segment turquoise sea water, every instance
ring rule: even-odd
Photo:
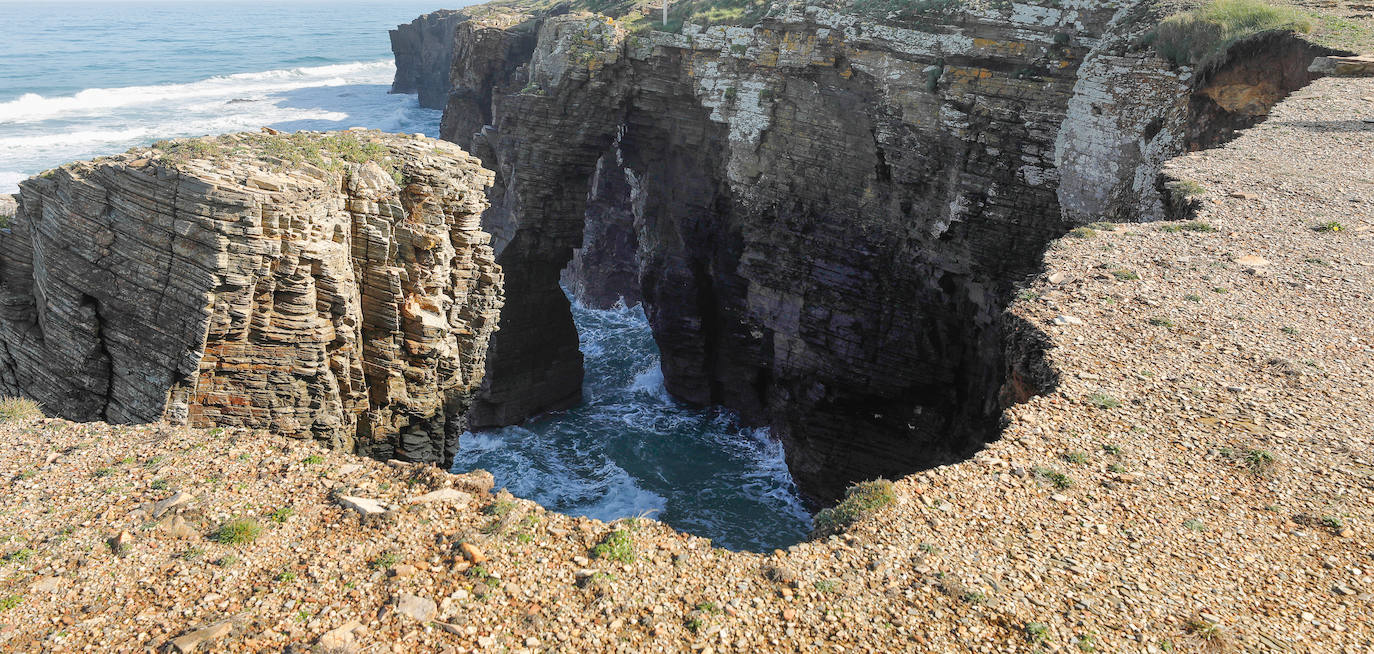
[[[65,162],[116,153],[160,139],[259,129],[342,129],[355,126],[437,135],[440,112],[419,107],[414,96],[387,94],[394,71],[386,30],[428,11],[473,3],[292,0],[113,0],[0,2],[0,21],[9,28],[0,43],[0,193],[13,192],[21,179]],[[658,352],[639,307],[597,311],[579,308],[574,311],[588,365],[584,405],[518,426],[462,436],[455,471],[488,468],[501,486],[556,510],[608,520],[643,513],[731,548],[762,550],[789,545],[803,538],[811,523],[783,462],[781,447],[762,430],[742,428],[729,413],[684,407],[666,396],[658,366]]]

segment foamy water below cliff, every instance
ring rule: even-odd
[[[583,404],[577,407],[534,419],[522,425],[462,435],[454,472],[483,468],[493,473],[498,486],[555,510],[607,520],[645,514],[728,548],[761,551],[792,545],[804,539],[812,524],[785,464],[782,446],[763,429],[746,428],[728,411],[688,407],[673,400],[664,389],[658,351],[641,307],[620,305],[604,311],[573,305],[586,367]]]

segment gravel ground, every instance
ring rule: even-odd
[[[1223,149],[1175,160],[1167,172],[1201,186],[1194,222],[1102,226],[1058,242],[1012,312],[1047,332],[1061,387],[1009,410],[1006,434],[971,460],[898,479],[896,501],[837,536],[766,555],[726,552],[646,518],[609,524],[559,515],[489,488],[491,478],[367,460],[255,432],[27,420],[0,424],[0,558],[0,648],[9,651],[346,651],[1045,652],[1269,651],[1369,652],[1374,644],[1374,317],[1369,310],[1374,277],[1374,86],[1374,80],[1320,80],[1276,108],[1274,117]],[[398,508],[368,517],[343,505],[351,495]],[[255,517],[261,533],[222,531],[234,517]],[[410,500],[446,488],[448,496],[418,504]],[[226,532],[248,542],[219,542]]]

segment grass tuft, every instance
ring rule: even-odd
[[[44,417],[40,406],[37,402],[27,398],[5,396],[0,398],[0,423],[30,420]]]
[[[594,558],[617,561],[623,563],[632,563],[635,557],[633,540],[629,532],[625,530],[616,529],[607,534],[599,544],[592,548],[591,553]]]
[[[896,501],[895,488],[890,480],[878,479],[858,483],[847,489],[844,499],[836,505],[823,510],[816,515],[814,522],[813,536],[825,536],[841,532],[868,514]]]
[[[1120,407],[1121,403],[1118,399],[1104,394],[1099,393],[1089,396],[1088,402],[1096,407],[1104,409],[1111,409]]]
[[[212,534],[212,539],[220,544],[237,545],[250,543],[257,539],[262,533],[262,527],[256,519],[249,517],[233,518],[222,525]]]

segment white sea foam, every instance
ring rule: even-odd
[[[387,94],[395,65],[389,60],[275,70],[220,76],[190,83],[86,90],[71,96],[46,98],[31,94],[0,104],[0,159],[11,169],[0,175],[0,193],[15,192],[18,181],[38,172],[71,161],[116,153],[161,139],[254,130],[264,125],[288,131],[303,129],[329,130],[360,126],[392,131],[435,133],[440,112],[420,108],[414,96]]]
[[[161,105],[213,98],[235,99],[304,88],[364,83],[389,83],[395,65],[388,60],[326,66],[287,69],[217,76],[191,83],[115,88],[98,88],[86,89],[71,96],[45,97],[30,93],[9,102],[0,103],[0,125],[104,114],[113,109],[152,105]]]

